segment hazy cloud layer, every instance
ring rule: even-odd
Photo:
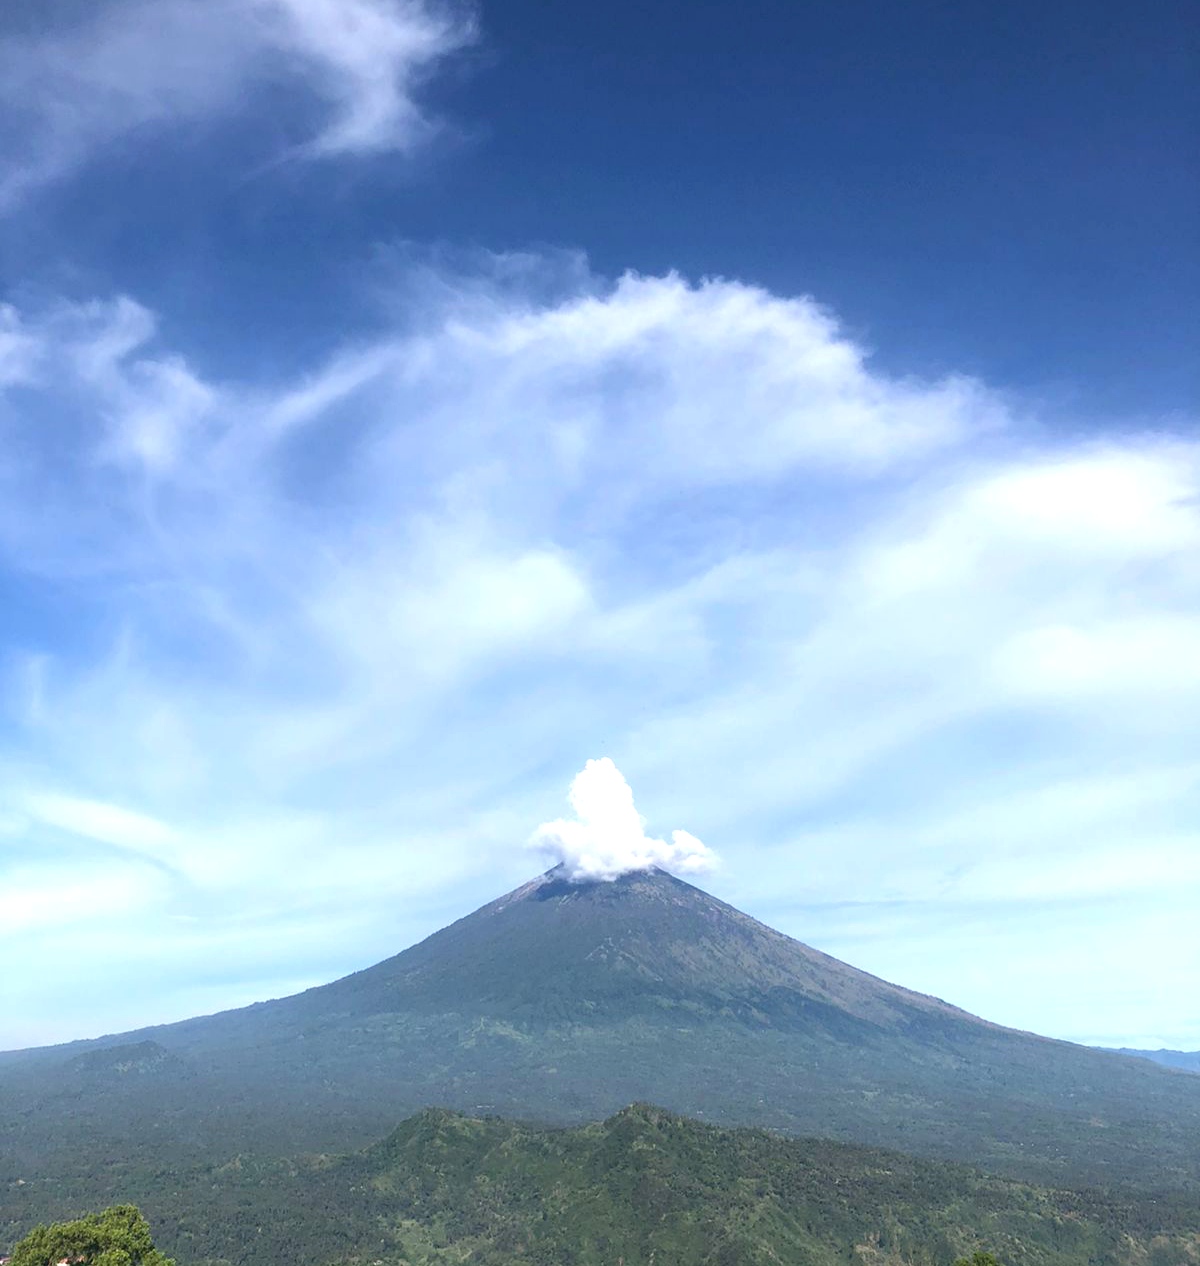
[[[154,316],[127,297],[6,312],[0,491],[3,605],[23,618],[5,630],[0,754],[1,943],[40,966],[37,985],[8,972],[0,985],[0,1045],[67,1036],[275,994],[372,961],[528,876],[522,841],[557,809],[569,777],[600,747],[629,775],[650,823],[684,823],[723,855],[722,895],[861,964],[1005,1020],[1075,1036],[1200,1045],[1195,1017],[1152,1008],[1139,987],[1148,963],[1181,985],[1200,969],[1196,937],[1182,934],[1163,965],[1160,930],[1199,898],[1200,582],[1200,445],[1178,434],[1124,433],[1097,443],[1047,440],[977,382],[896,380],[878,372],[817,305],[732,282],[627,276],[612,283],[552,260],[514,272],[498,259],[489,275],[440,272],[402,328],[339,351],[297,382],[210,382],[158,340]],[[616,765],[600,763],[576,788],[576,817],[543,834],[580,875],[701,854],[699,841],[648,842]],[[1077,1005],[1044,1003],[1046,962]],[[145,989],[122,1003],[102,982],[133,978]],[[1089,993],[1096,962],[1105,962],[1105,998]]]

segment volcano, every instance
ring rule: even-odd
[[[431,1105],[561,1124],[603,1118],[632,1101],[650,1101],[703,1120],[888,1146],[921,1155],[968,1160],[991,1170],[1043,1181],[1200,1187],[1200,1081],[1141,1061],[1002,1028],[936,999],[890,984],[779,933],[663,870],[631,873],[610,882],[573,882],[557,867],[379,965],[295,996],[131,1034],[0,1057],[0,1142],[35,1165],[78,1148],[81,1137],[110,1154],[151,1146],[166,1159],[218,1157],[240,1150],[320,1150],[362,1145],[410,1113]],[[106,1061],[89,1053],[115,1048],[153,1052],[152,1075],[129,1076],[127,1057]]]

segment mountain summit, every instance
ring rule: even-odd
[[[390,960],[312,993],[345,1000],[357,1013],[391,1009],[399,1003],[420,1011],[458,1010],[525,1023],[584,1021],[611,1023],[637,1016],[688,1025],[715,1021],[740,1023],[751,1030],[801,1031],[904,1028],[970,1016],[944,1003],[884,982],[778,932],[661,869],[629,872],[611,881],[571,881],[559,865]]]
[[[4,1057],[0,1062],[0,1141],[15,1148],[77,1147],[82,1133],[109,1149],[170,1140],[186,1157],[223,1155],[244,1148],[330,1148],[367,1142],[402,1116],[431,1105],[562,1123],[601,1118],[633,1101],[651,1101],[710,1121],[758,1125],[975,1162],[996,1170],[1049,1181],[1200,1185],[1200,1078],[1181,1077],[1147,1063],[1001,1028],[940,1001],[880,980],[794,940],[661,870],[633,872],[611,881],[571,881],[557,867],[378,965],[293,997],[95,1042]],[[80,1076],[80,1054],[112,1047],[155,1051],[155,1077]]]

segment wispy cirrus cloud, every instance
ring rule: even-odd
[[[1180,772],[1199,737],[1200,683],[1192,669],[1200,599],[1200,447],[1183,435],[1128,433],[1097,442],[1052,442],[1022,425],[993,391],[965,379],[925,382],[884,375],[817,304],[733,282],[537,271],[527,259],[518,281],[505,266],[467,278],[442,270],[415,312],[291,381],[211,382],[161,344],[152,316],[129,298],[15,314],[23,368],[6,395],[0,582],[30,609],[68,594],[84,638],[67,638],[56,615],[5,636],[6,708],[0,742],[0,862],[34,891],[94,867],[125,884],[139,918],[103,941],[102,960],[119,973],[154,943],[227,946],[230,996],[275,989],[291,942],[315,981],[393,950],[525,873],[523,839],[556,811],[571,773],[602,750],[628,775],[649,821],[684,822],[727,860],[721,891],[804,937],[816,917],[833,946],[882,971],[876,943],[828,920],[841,902],[887,914],[903,902],[949,938],[988,935],[995,958],[1048,901],[1066,912],[1037,929],[1044,952],[1125,891],[1197,895],[1180,816],[1192,793]],[[932,951],[903,980],[1018,1023],[1016,1000],[953,952]],[[213,986],[180,950],[178,977],[127,1023],[184,1014],[195,991]],[[66,974],[45,985],[47,1036]],[[21,945],[58,961],[34,923]],[[1130,1007],[1127,1031],[1144,1033],[1144,1008]],[[766,874],[791,876],[786,904]],[[1102,1032],[1081,1014],[1070,1031]],[[1128,794],[1114,809],[1116,769]]]
[[[73,22],[0,39],[0,100],[8,117],[10,143],[0,155],[0,208],[13,205],[30,190],[68,174],[114,146],[147,138],[168,129],[206,128],[246,112],[274,87],[298,101],[285,156],[329,157],[409,150],[426,138],[434,127],[417,102],[418,88],[433,66],[475,38],[470,8],[417,0],[111,0],[88,8]]]

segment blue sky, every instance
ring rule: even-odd
[[[0,1037],[0,1047],[86,1036],[279,995],[376,961],[520,881],[542,863],[526,841],[565,810],[568,785],[587,759],[609,756],[629,780],[653,840],[689,831],[723,859],[706,886],[769,923],[877,973],[1017,1026],[1083,1041],[1200,1048],[1194,983],[1200,970],[1200,446],[1196,432],[1196,84],[1183,5],[867,5],[497,4],[475,8],[381,0],[125,0],[8,7],[0,35],[0,270]]]

